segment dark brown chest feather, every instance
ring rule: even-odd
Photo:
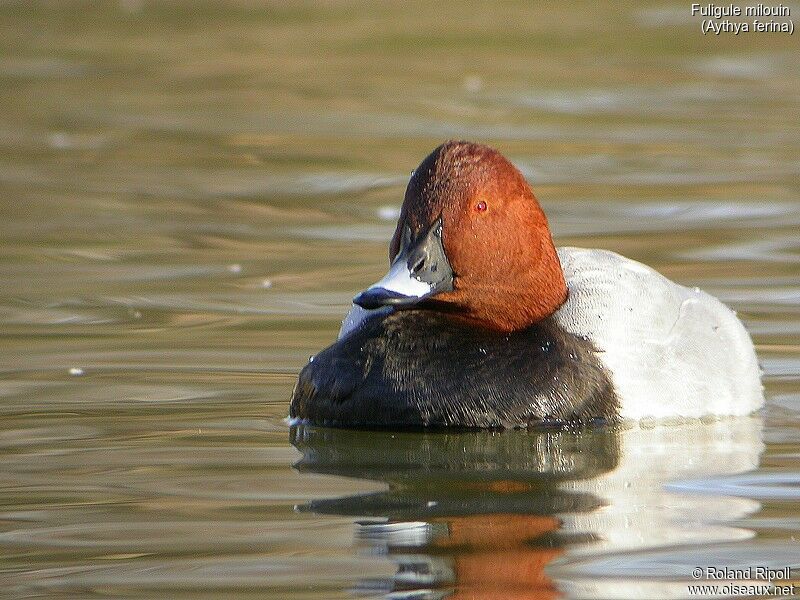
[[[566,332],[549,318],[524,330],[506,334],[473,328],[446,316],[423,310],[406,310],[371,319],[359,329],[317,354],[301,372],[292,398],[290,414],[319,425],[379,428],[433,426],[496,428],[525,427],[548,421],[590,421],[594,419],[614,420],[618,413],[618,403],[609,375],[602,367],[590,342]]]

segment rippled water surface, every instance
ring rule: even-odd
[[[800,566],[800,74],[796,35],[703,36],[686,3],[573,3],[447,4],[332,2],[0,2],[0,595],[17,598],[122,597],[320,599],[363,597],[419,598],[686,597],[694,566]],[[454,136],[499,146],[524,172],[544,204],[559,244],[609,248],[646,262],[682,283],[705,288],[734,307],[753,334],[765,374],[767,407],[752,418],[580,433],[370,433],[288,428],[284,421],[294,378],[310,355],[333,340],[353,294],[385,272],[386,248],[408,174],[435,145]]]

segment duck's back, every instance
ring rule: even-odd
[[[763,404],[763,392],[757,360],[750,337],[735,313],[715,298],[697,289],[690,289],[674,283],[647,266],[609,251],[563,247],[558,252],[569,290],[568,301],[554,314],[560,325],[573,334],[588,338],[597,347],[601,361],[610,372],[619,401],[621,417],[629,419],[748,414]]]

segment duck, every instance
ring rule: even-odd
[[[435,148],[411,174],[389,250],[389,273],[357,295],[335,342],[312,357],[300,373],[290,401],[289,422],[335,427],[392,429],[401,428],[503,429],[748,415],[764,404],[761,372],[752,340],[736,313],[710,294],[675,283],[648,266],[608,250],[555,246],[545,214],[523,174],[495,148],[467,141],[448,141]]]

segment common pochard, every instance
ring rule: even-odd
[[[751,338],[733,311],[709,294],[674,283],[647,266],[609,251],[568,247],[556,249],[544,213],[522,174],[496,150],[479,144],[451,140],[435,149],[412,174],[389,250],[389,274],[354,298],[354,306],[344,322],[337,342],[315,355],[301,372],[291,400],[290,418],[321,425],[360,427],[527,427],[539,424],[748,414],[764,403],[760,372]]]

